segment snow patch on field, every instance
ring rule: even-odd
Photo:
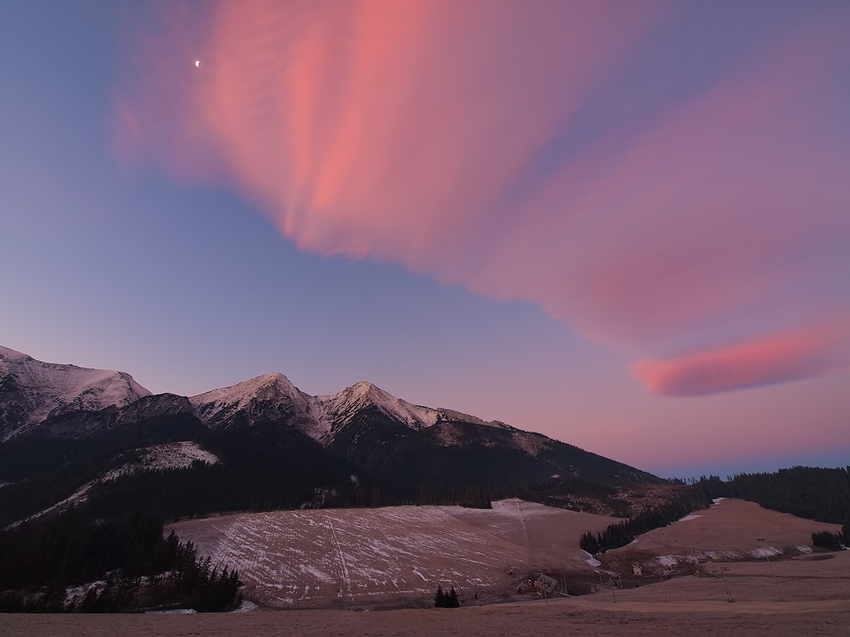
[[[656,557],[656,562],[661,565],[668,568],[673,566],[677,564],[680,560],[682,556],[668,555],[662,555]]]
[[[720,562],[747,561],[782,555],[784,550],[773,547],[760,547],[751,549],[733,550],[723,550],[703,551],[686,554],[677,554],[661,555],[651,558],[655,563],[666,568],[672,569],[679,566],[694,565],[706,562]],[[795,547],[802,552],[812,552],[809,547]]]
[[[755,557],[763,558],[777,555],[781,555],[783,552],[782,550],[775,547],[769,546],[761,547],[750,550],[751,554]]]
[[[584,552],[585,556],[585,563],[589,565],[590,567],[595,568],[600,566],[603,564],[599,560],[595,559],[590,553]]]
[[[530,516],[548,516],[553,515],[560,516],[580,513],[573,511],[551,507],[522,500],[518,498],[503,499],[505,500],[493,501],[491,504],[492,510],[502,516],[507,516],[523,518]]]
[[[281,608],[320,606],[335,603],[350,605],[375,602],[384,599],[431,599],[438,584],[470,595],[477,591],[509,589],[515,573],[545,568],[585,569],[599,564],[577,546],[580,533],[595,528],[600,530],[610,523],[610,518],[563,510],[514,499],[494,503],[491,510],[470,509],[454,506],[408,506],[373,509],[337,509],[285,511],[237,515],[179,522],[171,526],[183,541],[192,541],[201,555],[209,555],[213,564],[237,569],[250,599],[264,605]]]
[[[250,601],[246,600],[242,600],[240,606],[232,612],[249,612],[257,610],[259,607],[254,603]]]

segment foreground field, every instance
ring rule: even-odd
[[[267,611],[213,615],[132,615],[114,616],[50,615],[9,615],[0,617],[0,633],[6,637],[112,637],[116,634],[132,637],[255,635],[265,637],[347,635],[353,637],[368,637],[380,635],[495,637],[523,634],[580,635],[584,637],[655,637],[659,635],[778,637],[847,637],[850,624],[850,601],[794,602],[637,602],[624,600],[616,603],[593,596],[554,601],[496,605],[455,609],[419,609],[373,612],[331,611]]]

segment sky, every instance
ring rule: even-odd
[[[1,0],[0,5],[0,344],[47,361],[126,371],[150,391],[190,395],[279,371],[307,394],[330,394],[365,379],[412,403],[453,409],[535,431],[664,476],[728,475],[795,465],[850,465],[850,46],[850,6],[845,2],[765,2],[371,1],[171,1]]]

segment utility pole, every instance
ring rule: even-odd
[[[772,565],[769,559],[769,553],[770,547],[765,546],[765,556],[771,572],[773,578],[781,601],[785,601],[780,587],[777,579]],[[766,538],[757,538],[757,541],[764,542]]]
[[[724,571],[724,567],[720,564],[720,572],[723,583],[728,597],[728,601],[734,602],[728,583],[725,578]]]

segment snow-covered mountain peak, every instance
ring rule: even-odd
[[[190,402],[203,423],[212,427],[233,424],[228,421],[233,416],[240,413],[245,421],[289,419],[294,420],[313,420],[310,414],[314,411],[311,398],[296,388],[283,374],[275,373],[259,376],[237,384],[203,393],[189,398]]]
[[[447,420],[506,427],[500,423],[486,423],[480,419],[450,410],[428,408],[399,399],[368,381],[358,382],[336,394],[315,397],[302,392],[281,373],[266,374],[187,398],[162,395],[151,401],[136,401],[151,394],[125,373],[40,362],[20,352],[0,346],[0,439],[6,439],[41,423],[50,416],[79,411],[97,411],[113,406],[122,408],[115,418],[130,422],[175,413],[192,413],[208,428],[239,428],[265,423],[293,427],[325,445],[332,444],[338,434],[351,424],[368,426],[377,417],[417,431]],[[92,431],[106,426],[103,421],[93,421],[87,430],[78,421],[50,420],[49,431],[69,436],[90,435]]]
[[[383,391],[378,388],[369,381],[359,381],[350,387],[345,389],[353,394],[361,395],[365,395],[371,392],[376,391]]]
[[[0,421],[0,434],[5,440],[32,425],[38,424],[49,417],[76,411],[98,411],[111,406],[123,407],[145,396],[151,395],[150,391],[140,385],[127,373],[110,370],[84,368],[73,365],[42,362],[20,352],[3,347],[0,350],[0,411],[3,417]]]
[[[0,346],[0,361],[4,360],[12,362],[21,362],[27,360],[33,360],[30,356],[12,349]]]
[[[337,394],[317,397],[326,415],[337,423],[336,429],[348,422],[354,415],[364,408],[373,407],[400,422],[414,429],[420,429],[431,426],[437,422],[439,414],[437,410],[412,404],[397,398],[369,382],[361,381]]]
[[[388,398],[395,398],[386,392],[370,382],[366,381],[360,381],[347,388],[340,394],[345,394],[349,400],[356,401],[363,403],[377,403],[386,402]]]
[[[192,405],[196,407],[212,403],[218,403],[237,404],[241,407],[245,407],[250,402],[258,399],[265,400],[270,400],[280,396],[290,397],[298,391],[284,375],[279,373],[273,373],[260,376],[229,386],[212,390],[189,398]]]

